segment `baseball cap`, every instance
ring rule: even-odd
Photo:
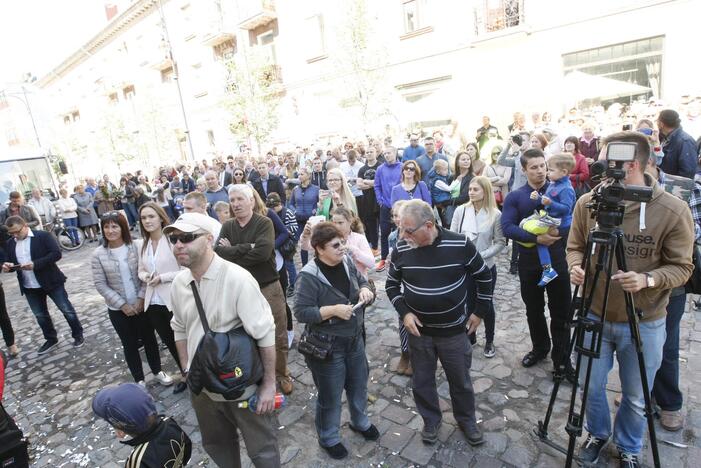
[[[182,232],[190,233],[203,230],[213,235],[215,234],[212,221],[214,220],[208,216],[200,213],[184,213],[178,217],[178,218],[173,224],[166,226],[163,230],[163,234],[166,235],[170,234],[173,230],[178,230]]]
[[[101,418],[106,420],[114,427],[132,435],[141,434],[151,429],[149,422],[150,417],[158,414],[152,397],[142,386],[132,383],[126,383],[117,386],[107,387],[99,391],[95,396],[92,403],[93,412]]]

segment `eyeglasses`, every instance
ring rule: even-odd
[[[334,249],[338,249],[344,246],[345,246],[345,241],[339,241],[332,244],[330,244],[330,247]]]
[[[400,227],[398,228],[400,232],[406,235],[412,235],[419,230],[425,226],[427,224],[423,224],[418,226],[417,227],[412,229],[408,229]]]
[[[417,169],[413,166],[408,166],[403,169],[406,171],[410,171],[415,172],[416,170]]]
[[[339,179],[333,178],[335,179],[327,179],[327,183],[330,182],[340,182],[343,180]]]
[[[174,245],[179,241],[183,244],[188,244],[192,242],[198,238],[205,235],[205,233],[183,233],[181,234],[172,234],[168,236],[168,238],[171,244]]]
[[[114,219],[118,219],[121,214],[119,211],[110,211],[103,214],[102,213],[101,219],[104,220]]]

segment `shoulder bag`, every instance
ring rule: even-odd
[[[210,392],[221,395],[228,400],[235,400],[241,397],[248,386],[257,384],[262,380],[264,371],[256,342],[247,333],[242,326],[232,329],[227,332],[215,332],[210,329],[194,279],[190,284],[205,334],[198,346],[187,376],[187,383],[190,389],[195,395],[199,394],[203,388]]]

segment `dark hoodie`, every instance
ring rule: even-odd
[[[185,466],[190,459],[192,447],[191,441],[188,436],[173,419],[161,417],[158,423],[149,431],[122,443],[134,447],[133,451],[126,461],[125,468],[179,468]]]

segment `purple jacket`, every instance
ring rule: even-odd
[[[392,208],[391,200],[392,190],[394,186],[400,183],[401,177],[402,164],[398,161],[391,165],[386,162],[379,166],[377,170],[374,182],[375,194],[378,202],[381,207]]]

